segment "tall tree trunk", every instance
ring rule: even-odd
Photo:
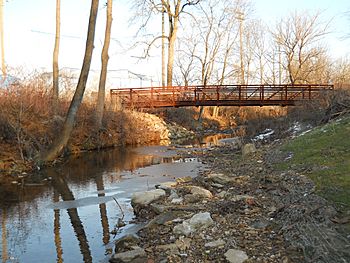
[[[81,103],[83,97],[90,68],[91,61],[93,50],[93,46],[95,34],[95,30],[98,8],[99,0],[92,0],[90,14],[88,30],[85,53],[81,72],[79,78],[76,90],[71,103],[61,132],[56,138],[53,142],[51,146],[48,150],[40,152],[38,159],[43,162],[50,161],[54,160],[62,151],[67,144],[74,126],[75,122],[76,115]]]
[[[1,49],[1,58],[2,76],[3,74],[2,78],[3,82],[6,78],[7,74],[5,62],[5,57],[4,40],[4,26],[3,19],[4,21],[3,14],[4,1],[0,0],[0,27]]]
[[[245,83],[245,73],[243,57],[243,22],[243,15],[244,14],[240,13],[239,21],[240,21],[239,27],[240,43],[240,81],[241,83],[239,84],[244,85]]]
[[[162,87],[165,87],[166,83],[166,78],[165,61],[165,9],[163,4],[162,9]]]
[[[59,75],[58,58],[59,54],[60,36],[60,0],[56,0],[56,27],[55,42],[53,56],[53,91],[52,95],[53,101],[53,111],[56,115],[58,107],[59,87]]]
[[[174,59],[175,45],[176,38],[178,27],[178,17],[174,16],[176,17],[173,18],[174,20],[172,24],[172,19],[170,19],[169,23],[170,28],[169,33],[168,55],[167,74],[167,86],[170,87],[172,86],[173,70]]]
[[[99,86],[98,97],[96,115],[96,123],[97,127],[101,128],[102,126],[102,121],[104,109],[105,99],[105,89],[107,72],[108,62],[109,58],[108,53],[110,43],[110,39],[112,22],[112,0],[107,0],[106,22],[105,37],[104,43],[101,56],[101,61],[102,65],[101,70],[99,82]]]

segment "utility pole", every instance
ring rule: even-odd
[[[162,87],[165,87],[166,85],[166,78],[165,74],[166,70],[165,65],[165,19],[164,15],[165,11],[164,5],[162,5]]]
[[[0,46],[1,44],[1,58],[2,76],[2,81],[5,81],[7,74],[5,62],[5,58],[4,43],[4,19],[3,15],[4,1],[2,0],[0,0],[0,35],[1,41]]]
[[[239,24],[240,48],[240,79],[241,85],[245,85],[245,75],[243,56],[243,27],[244,13],[240,11],[237,11],[237,19],[239,20]]]

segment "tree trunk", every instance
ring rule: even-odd
[[[6,78],[7,74],[5,62],[5,58],[4,43],[4,30],[3,17],[3,13],[4,1],[2,0],[0,0],[0,27],[1,49],[1,58],[2,76],[2,80],[3,82]]]
[[[162,11],[162,87],[165,87],[166,83],[166,78],[165,61],[165,23],[164,19],[165,21],[164,15],[165,17],[165,9],[163,4]]]
[[[174,18],[173,24],[170,18],[169,25],[170,23],[169,38],[168,55],[167,74],[167,86],[170,87],[172,86],[173,70],[175,46],[175,42],[178,28],[178,17],[174,17],[173,20]]]
[[[53,91],[52,95],[53,103],[53,111],[56,115],[58,107],[59,87],[59,75],[58,58],[59,54],[60,36],[60,0],[56,0],[56,27],[55,42],[53,56]]]
[[[97,15],[99,0],[92,0],[90,14],[88,30],[85,53],[82,67],[77,86],[76,90],[71,103],[61,132],[56,138],[53,142],[51,146],[48,150],[40,152],[38,159],[42,162],[52,161],[59,155],[67,144],[74,126],[75,122],[76,115],[81,103],[83,97],[90,68],[91,61],[93,50],[93,46],[95,34],[96,19]]]
[[[102,65],[101,70],[99,84],[98,98],[97,102],[96,119],[96,124],[98,128],[102,128],[102,121],[104,109],[105,99],[105,88],[107,72],[108,61],[109,59],[108,52],[110,43],[110,39],[112,22],[112,0],[107,0],[107,9],[106,14],[107,18],[106,23],[105,38],[103,47],[102,51],[101,60]]]

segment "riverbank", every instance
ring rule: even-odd
[[[192,180],[188,179],[179,180],[174,184],[163,184],[158,187],[157,194],[153,194],[154,200],[144,203],[135,197],[132,202],[139,221],[149,221],[146,227],[139,232],[139,238],[131,237],[116,242],[116,252],[111,262],[133,262],[125,259],[125,255],[141,259],[148,258],[148,262],[320,262],[346,262],[350,260],[349,247],[350,243],[349,218],[350,213],[348,199],[349,189],[348,162],[339,163],[332,158],[344,140],[343,132],[350,130],[350,118],[346,117],[298,136],[294,139],[279,140],[260,147],[256,150],[252,146],[242,157],[242,152],[229,145],[206,149],[197,149],[191,153],[199,157],[212,168]],[[324,194],[324,189],[333,189],[333,199]],[[347,161],[349,151],[344,149],[341,153]],[[332,156],[324,152],[332,146]],[[310,166],[316,155],[318,162]],[[309,153],[312,148],[312,154],[300,155],[304,153]],[[322,175],[319,171],[329,171]],[[318,139],[322,142],[315,145]],[[325,180],[331,176],[333,180]]]

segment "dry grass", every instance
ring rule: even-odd
[[[34,77],[25,81],[0,90],[0,149],[0,170],[24,170],[31,169],[31,165],[36,154],[43,149],[49,146],[53,140],[59,133],[63,125],[65,116],[70,103],[71,92],[66,92],[61,96],[56,115],[52,111],[51,88],[39,78]],[[84,101],[79,109],[76,120],[76,125],[65,153],[79,152],[83,150],[89,150],[115,146],[125,144],[144,144],[160,141],[160,132],[154,129],[151,122],[161,122],[157,119],[153,119],[147,114],[128,112],[120,112],[106,111],[103,120],[103,127],[99,130],[95,125],[95,104],[88,101]],[[27,167],[18,167],[19,162]]]

